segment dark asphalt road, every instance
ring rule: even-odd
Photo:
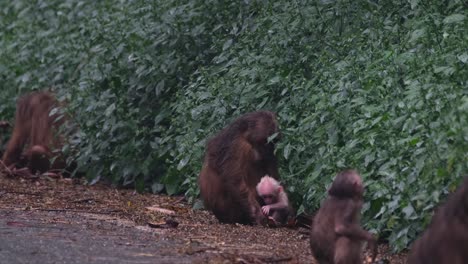
[[[165,238],[161,230],[135,226],[130,222],[117,219],[104,215],[70,212],[27,211],[17,210],[0,209],[0,264],[35,263],[41,264],[54,263],[172,263],[192,263],[196,260],[190,255],[181,253],[182,241],[177,241]]]

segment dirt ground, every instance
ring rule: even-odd
[[[202,210],[193,210],[183,197],[173,197],[149,194],[139,194],[131,190],[116,189],[102,184],[92,185],[85,185],[79,180],[42,178],[34,180],[8,177],[0,175],[0,258],[10,263],[33,263],[21,258],[26,247],[36,247],[30,253],[38,256],[37,252],[41,252],[43,259],[35,263],[278,263],[315,263],[309,249],[307,230],[303,229],[279,228],[225,224],[220,224],[209,212]],[[405,254],[391,254],[388,246],[383,244],[379,246],[378,263],[405,263]],[[42,239],[48,238],[49,245],[45,245]],[[62,241],[70,244],[67,249]],[[37,242],[37,236],[41,236],[41,240]],[[34,228],[34,233],[28,233]]]

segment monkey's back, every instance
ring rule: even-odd
[[[256,197],[255,187],[262,177],[267,174],[274,178],[278,178],[276,159],[274,155],[274,148],[272,144],[267,144],[268,137],[278,129],[274,113],[265,111],[259,111],[243,115],[227,126],[207,142],[203,167],[199,177],[200,193],[204,201],[205,208],[213,212],[220,222],[248,224],[254,222],[253,211],[260,212],[260,207]]]
[[[334,230],[335,223],[334,202],[328,197],[323,203],[313,220],[310,235],[310,245],[312,253],[319,263],[333,263],[335,242],[336,236]]]
[[[360,210],[360,206],[356,204],[350,199],[339,199],[329,196],[325,200],[314,218],[310,234],[310,245],[312,253],[316,259],[320,264],[331,263],[335,263],[335,258],[342,259],[347,259],[346,263],[353,264],[362,263],[360,251],[361,242],[352,240],[347,237],[337,236],[335,232],[336,220],[344,216],[343,213],[351,206],[356,208],[356,210]],[[354,220],[358,222],[359,218],[358,215],[356,215]],[[340,255],[345,255],[345,257],[340,257]]]
[[[447,201],[437,209],[430,224],[421,237],[412,245],[408,260],[408,264],[419,264],[428,263],[439,264],[446,263],[457,264],[468,263],[468,177],[465,177],[465,180],[455,193],[451,194]]]

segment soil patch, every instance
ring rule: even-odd
[[[303,229],[275,228],[226,224],[221,224],[209,212],[202,210],[193,210],[183,197],[173,197],[149,194],[139,194],[132,190],[118,189],[101,184],[89,186],[81,184],[79,180],[42,178],[31,180],[0,176],[0,236],[12,240],[12,246],[0,242],[0,258],[14,261],[6,263],[24,263],[13,259],[25,252],[40,252],[34,255],[49,261],[36,263],[205,263],[315,263],[309,249],[307,230]],[[384,244],[379,246],[379,259],[384,259],[383,263],[405,263],[405,254],[391,254],[388,246]],[[44,239],[50,244],[52,240],[61,242],[51,247],[43,243]],[[71,257],[66,259],[68,253]],[[101,246],[105,242],[106,246]]]

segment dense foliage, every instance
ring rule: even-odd
[[[81,132],[70,143],[80,167],[94,180],[104,177],[118,183],[158,192],[164,188],[170,194],[184,191],[192,198],[198,194],[196,179],[201,166],[204,144],[207,138],[240,114],[259,109],[277,111],[283,136],[277,148],[282,178],[300,210],[313,211],[319,204],[335,173],[346,167],[355,167],[363,174],[367,187],[365,217],[366,226],[388,239],[397,250],[406,247],[430,220],[432,210],[458,183],[468,168],[468,23],[465,4],[462,0],[356,1],[264,1],[260,0],[238,1],[208,0],[137,1],[22,0],[0,2],[0,119],[13,120],[15,98],[29,90],[51,88],[66,102]]]

